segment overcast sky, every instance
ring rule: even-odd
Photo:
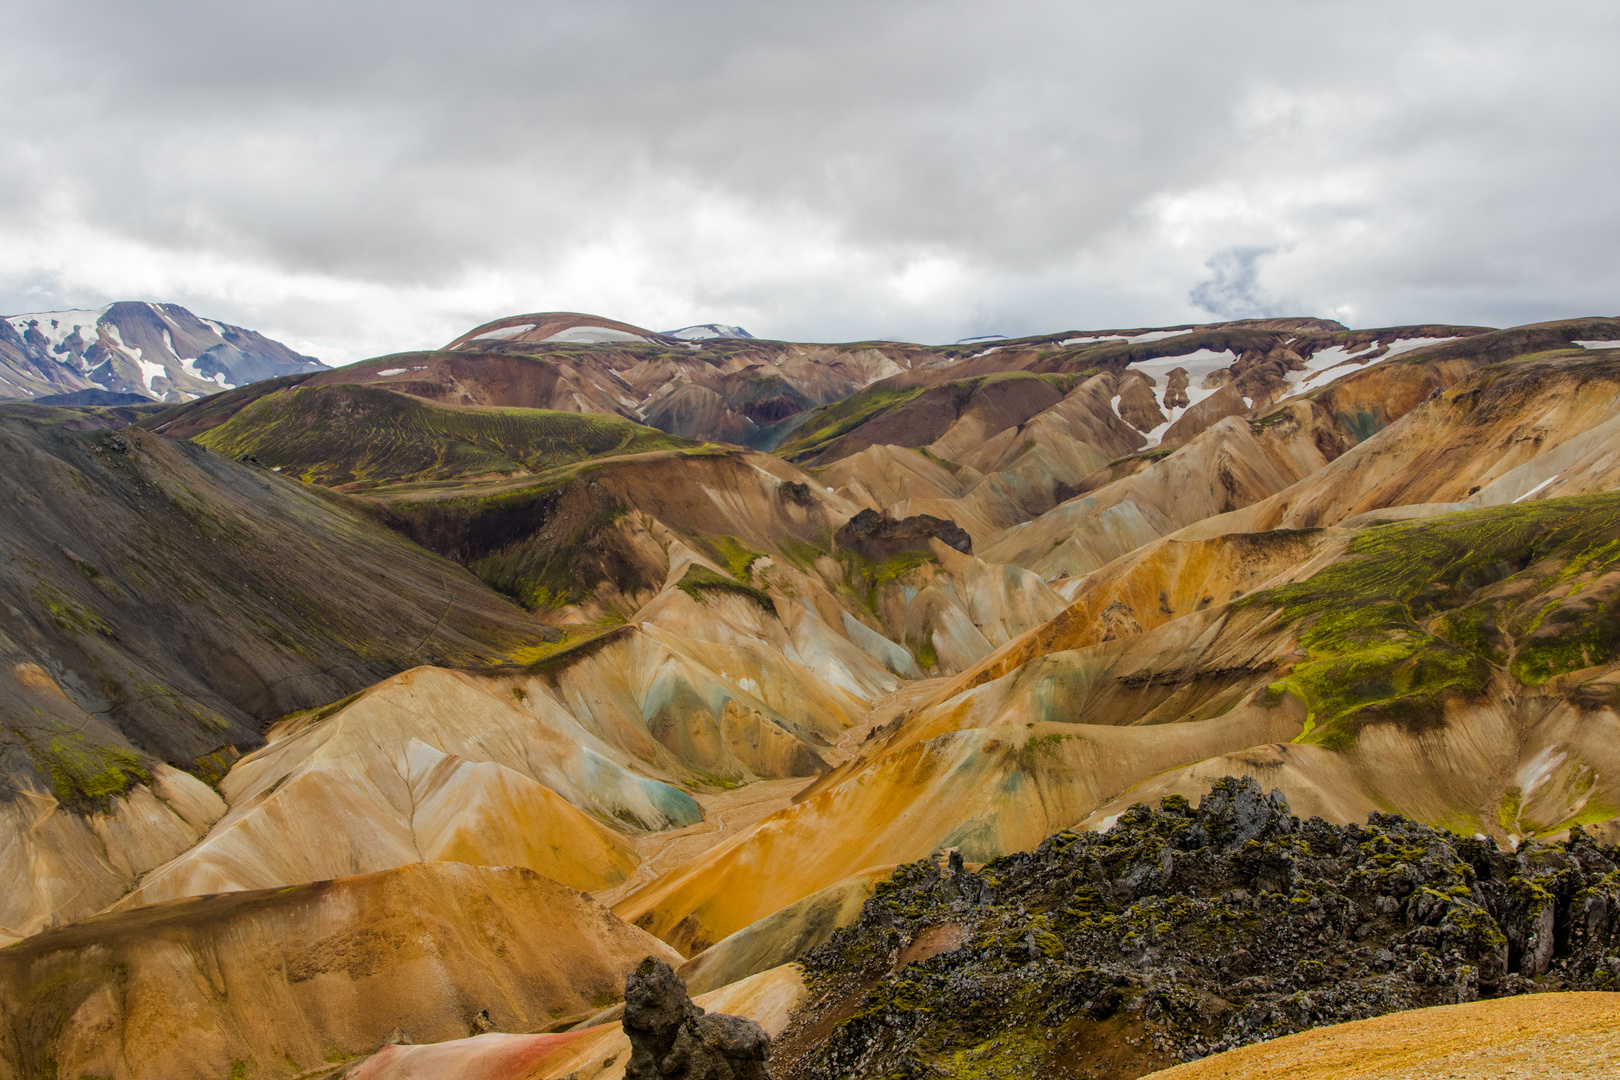
[[[260,330],[332,362],[442,343],[493,316],[539,310],[584,310],[663,330],[703,320],[739,323],[760,335],[812,341],[894,337],[921,341],[1279,314],[1317,314],[1361,327],[1430,320],[1504,325],[1579,314],[1620,315],[1620,7],[1611,0],[1324,2],[1310,0],[792,3],[757,0],[614,2],[211,0],[10,0],[0,72],[0,308],[8,313],[162,299]]]

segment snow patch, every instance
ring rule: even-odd
[[[32,313],[5,317],[20,336],[26,333],[30,322],[37,320],[37,328],[47,339],[52,350],[77,330],[87,346],[97,340],[97,325],[109,306],[94,310],[75,309],[55,312]]]
[[[472,338],[473,341],[503,339],[515,337],[535,329],[537,324],[530,323],[499,328],[479,334]]]
[[[1207,349],[1199,349],[1192,353],[1132,363],[1128,370],[1140,371],[1156,379],[1155,396],[1162,411],[1169,417],[1168,421],[1145,433],[1148,442],[1144,449],[1157,447],[1170,426],[1185,414],[1187,410],[1214,394],[1220,388],[1204,389],[1202,383],[1213,372],[1227,368],[1237,360],[1237,355],[1230,349],[1217,352]],[[1178,367],[1187,369],[1189,384],[1185,391],[1189,404],[1185,407],[1170,408],[1163,404],[1163,398],[1168,386],[1168,373]],[[1114,408],[1117,414],[1117,397]]]
[[[388,377],[404,373],[410,369],[406,368],[391,368],[377,371],[375,374],[380,377]]]
[[[697,324],[679,329],[665,332],[665,336],[685,341],[714,340],[719,339],[753,339],[754,335],[739,326],[713,323]]]
[[[1194,329],[1190,329],[1150,331],[1134,335],[1119,334],[1075,337],[1058,342],[1059,346],[1096,343],[1108,341],[1117,341],[1135,344],[1155,342],[1192,333]]]
[[[1515,778],[1522,794],[1522,800],[1526,800],[1551,777],[1556,770],[1567,759],[1567,754],[1558,750],[1555,744],[1545,748],[1521,767]]]
[[[1555,475],[1542,482],[1523,494],[1511,501],[1515,504],[1530,498],[1546,488],[1559,478]]]
[[[1380,348],[1380,342],[1376,340],[1353,354],[1340,345],[1321,350],[1306,359],[1306,370],[1301,372],[1288,372],[1285,377],[1292,386],[1305,389],[1316,389],[1327,386],[1364,368],[1368,355]],[[1407,352],[1458,339],[1454,337],[1398,339],[1390,344],[1388,351],[1372,362],[1380,362]],[[1333,374],[1323,375],[1331,370]]]
[[[1620,340],[1577,340],[1572,343],[1588,350],[1614,349],[1620,348]]]
[[[648,338],[625,331],[602,327],[584,326],[574,326],[543,339],[548,342],[570,343],[651,342]]]

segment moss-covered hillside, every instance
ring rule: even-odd
[[[1281,621],[1300,626],[1299,645],[1307,655],[1271,686],[1273,694],[1297,694],[1310,710],[1304,740],[1342,747],[1353,741],[1358,725],[1370,721],[1437,722],[1446,697],[1482,695],[1495,669],[1505,670],[1524,686],[1541,686],[1553,678],[1612,663],[1620,653],[1620,492],[1503,506],[1372,528],[1352,539],[1345,557],[1307,580],[1247,597],[1236,608],[1277,607]]]
[[[332,486],[423,480],[445,480],[492,474],[532,473],[598,456],[683,447],[692,443],[616,416],[515,408],[446,407],[376,387],[347,384],[288,387],[255,399],[222,424],[196,435],[195,440],[228,457],[247,456],[311,482]]]

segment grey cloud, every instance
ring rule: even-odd
[[[1213,276],[1193,287],[1188,298],[1196,306],[1221,319],[1263,318],[1281,314],[1274,302],[1262,292],[1258,281],[1259,259],[1272,253],[1271,249],[1241,248],[1220,252],[1205,264]]]
[[[1620,200],[1613,183],[1620,18],[1609,4],[1187,2],[1120,4],[914,2],[795,5],[706,0],[684,3],[286,2],[269,5],[22,0],[12,5],[0,106],[11,152],[0,159],[0,248],[62,228],[59,263],[0,263],[0,296],[44,289],[64,302],[153,280],[210,313],[360,350],[417,344],[504,309],[589,304],[634,322],[752,321],[757,332],[837,339],[888,333],[950,341],[967,333],[1167,321],[1282,303],[1363,323],[1423,319],[1503,322],[1614,307]],[[94,247],[152,252],[169,269],[143,277]],[[409,326],[371,306],[393,290],[433,317]],[[203,266],[249,267],[265,287],[218,285]],[[480,300],[468,282],[507,282]],[[372,299],[341,300],[327,281]]]

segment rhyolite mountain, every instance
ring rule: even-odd
[[[13,315],[0,319],[0,399],[35,399],[87,391],[138,396],[147,400],[177,402],[285,374],[322,370],[327,366],[254,331],[197,316],[179,305],[124,301],[93,310],[72,310]],[[110,404],[104,399],[51,402],[55,404]]]
[[[442,348],[281,375],[166,406],[100,398],[0,406],[0,694],[0,859],[19,887],[2,896],[0,1076],[618,1077],[630,1055],[612,993],[645,952],[674,964],[704,1009],[755,1019],[799,1075],[1136,1075],[1177,1058],[1386,1009],[1561,985],[1599,989],[1612,950],[1590,919],[1620,824],[1620,320],[1591,318],[1504,329],[1439,325],[1360,329],[1308,318],[1064,333],[943,345],[769,342],[720,325],[663,333],[579,313],[536,313],[488,322]],[[1221,832],[1191,810],[1227,777],[1250,778],[1277,800],[1240,799],[1308,891],[1369,954],[1341,972],[1298,940],[1293,878],[1185,831]],[[1149,920],[1146,945],[1118,936],[1177,904],[1251,935],[1245,972],[1222,971]],[[489,934],[578,891],[553,929],[492,950]],[[1486,911],[1507,945],[1480,929],[1460,961],[1428,939],[1472,913]],[[978,1027],[950,1022],[976,995],[993,1002]],[[918,867],[940,849],[954,850],[960,871]]]

